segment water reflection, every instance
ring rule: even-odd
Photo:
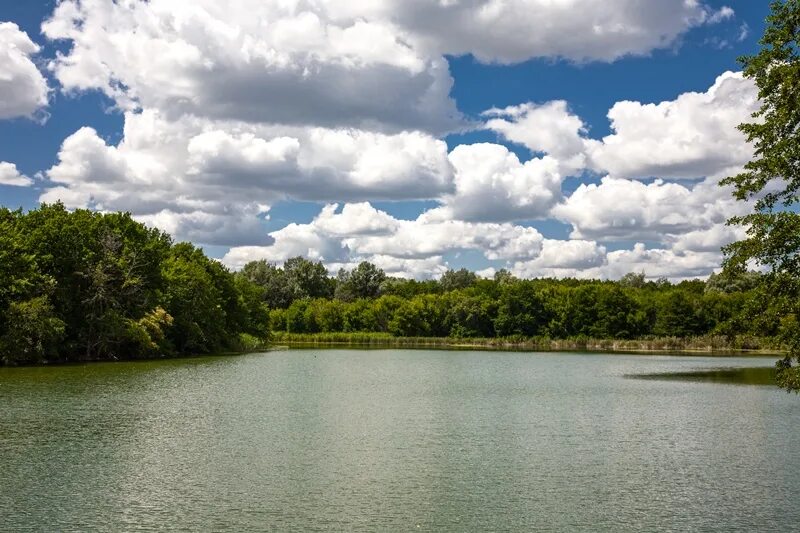
[[[703,386],[674,379],[690,379],[721,364],[716,358],[563,353],[555,354],[405,350],[358,351],[314,349],[226,358],[0,370],[0,531],[129,531],[133,530],[236,531],[631,531],[791,531],[800,523],[800,457],[797,398],[774,387]],[[730,357],[714,374],[764,372],[772,360]],[[625,376],[670,374],[673,380],[621,379]]]
[[[641,374],[629,375],[625,377],[640,379],[708,382],[726,384],[776,386],[776,376],[774,367],[754,368],[728,368],[688,371]]]

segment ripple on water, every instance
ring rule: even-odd
[[[705,357],[426,351],[422,350],[298,350],[240,357],[41,368],[0,369],[0,503],[1,529],[54,531],[135,530],[151,529],[256,531],[271,530],[554,530],[559,531],[682,530],[723,531],[793,530],[800,518],[799,400],[772,387],[729,387],[731,373],[751,379],[764,373],[764,359],[725,358],[726,370],[714,370],[722,361]],[[652,379],[625,379],[634,374]]]

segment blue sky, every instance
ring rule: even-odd
[[[744,162],[740,156],[721,161],[723,152],[747,153],[740,139],[730,133],[730,151],[710,136],[714,128],[743,116],[747,88],[736,87],[734,99],[727,103],[728,90],[697,103],[675,104],[673,109],[649,120],[673,120],[674,115],[687,114],[675,123],[687,132],[687,144],[710,144],[708,150],[680,161],[680,154],[650,165],[642,154],[628,155],[638,140],[618,129],[613,150],[593,145],[615,132],[606,114],[620,101],[637,103],[627,127],[634,131],[638,113],[647,113],[648,103],[677,102],[684,93],[708,93],[721,73],[738,70],[737,56],[755,52],[768,10],[767,2],[737,1],[710,1],[688,8],[682,0],[664,0],[685,12],[670,20],[649,19],[646,10],[655,9],[660,0],[633,2],[622,0],[609,2],[596,20],[587,19],[587,31],[609,16],[617,26],[631,25],[631,34],[647,30],[665,35],[656,45],[615,37],[612,43],[562,32],[548,36],[541,26],[562,24],[562,13],[543,10],[536,0],[515,0],[524,17],[530,15],[529,36],[507,37],[494,31],[500,24],[515,24],[499,17],[490,27],[477,26],[469,13],[447,12],[455,28],[447,36],[425,27],[415,14],[388,1],[384,11],[367,8],[350,13],[334,1],[326,13],[311,13],[325,24],[328,40],[361,21],[378,26],[388,24],[399,34],[393,44],[411,42],[412,51],[387,48],[380,58],[372,51],[354,48],[355,38],[327,42],[324,52],[313,51],[314,56],[291,40],[266,39],[274,54],[282,54],[301,65],[305,61],[321,71],[346,61],[369,67],[345,72],[360,94],[332,94],[330,102],[279,100],[277,84],[268,67],[250,62],[241,90],[263,95],[264,118],[250,120],[246,113],[223,115],[241,102],[221,89],[212,94],[188,95],[191,105],[175,105],[176,99],[162,99],[155,80],[163,74],[145,60],[139,65],[129,59],[130,48],[107,51],[98,34],[118,39],[134,28],[101,23],[105,15],[125,8],[105,2],[63,2],[75,8],[54,13],[57,2],[0,2],[0,22],[11,22],[41,49],[24,57],[35,64],[48,86],[47,104],[0,120],[0,161],[16,165],[17,173],[34,179],[31,187],[0,185],[0,205],[33,209],[44,194],[46,200],[63,199],[69,206],[129,210],[144,221],[175,233],[176,238],[193,240],[234,268],[247,259],[265,258],[279,262],[295,252],[325,261],[332,269],[370,258],[399,275],[436,276],[445,268],[510,268],[522,276],[559,275],[617,277],[626,267],[675,278],[708,275],[719,255],[708,242],[733,238],[720,229],[720,219],[688,211],[680,223],[661,225],[647,220],[649,205],[659,205],[664,197],[708,207],[709,202],[721,202],[716,209],[726,211],[725,196],[695,200],[691,195],[714,194],[699,186]],[[247,153],[243,134],[268,143],[277,138],[300,138],[301,153],[312,141],[304,137],[311,128],[323,128],[330,133],[356,130],[402,150],[412,141],[398,138],[400,132],[421,132],[432,163],[419,170],[411,161],[402,175],[387,168],[385,181],[363,177],[350,185],[340,174],[353,177],[354,169],[324,168],[332,157],[311,146],[305,158],[314,160],[314,171],[303,175],[307,183],[276,175],[273,166],[238,168],[221,155],[222,146],[237,146]],[[136,165],[143,159],[160,161],[158,153],[115,152],[125,137],[123,126],[151,112],[163,120],[156,128],[184,128],[189,116],[206,122],[191,133],[204,158],[202,171],[193,170],[194,160],[174,163],[186,174],[182,180],[169,168],[148,186]],[[531,160],[558,160],[558,183],[547,182],[557,198],[542,200],[533,193],[521,204],[513,197],[541,186],[541,175],[520,177],[513,168],[493,166],[494,172],[509,172],[500,191],[490,178],[470,175],[470,169],[488,157],[503,159],[500,146],[510,151],[524,165]],[[430,61],[424,73],[434,78],[442,74],[429,65],[442,60],[453,82],[448,97],[439,93],[432,109],[414,115],[420,95],[413,92],[419,84],[418,67],[407,67],[409,53],[417,61]],[[582,120],[582,131],[558,144],[582,142],[588,147],[582,157],[598,161],[575,166],[561,161],[564,157],[536,131],[554,131],[571,117]],[[564,100],[567,108],[553,116],[501,115],[504,126],[490,128],[484,111],[531,103],[536,107]],[[602,210],[612,210],[601,190],[604,178],[619,180],[620,199],[634,214],[620,222]],[[124,200],[102,189],[103,178],[75,168],[95,158],[106,162],[86,166],[119,173],[120,191],[132,185]],[[445,140],[452,164],[454,151],[463,152],[466,167],[446,171],[435,159],[436,139]],[[242,20],[209,7],[198,20],[221,22],[245,35],[249,30]],[[340,214],[344,203],[363,205],[358,217],[386,222],[384,226],[360,231],[361,218],[350,220]],[[397,74],[384,80],[368,68],[377,63],[395,68],[399,63],[414,72],[413,83]],[[340,203],[335,234],[316,222],[326,203]],[[204,147],[199,131],[225,132],[237,142]],[[398,113],[366,110],[362,121],[359,101],[384,98]],[[93,79],[99,64],[109,72],[108,79],[121,83],[121,95]],[[500,197],[495,208],[463,207],[481,198],[480,186],[487,186],[486,197]],[[84,135],[60,156],[63,143],[85,126],[94,129],[94,136]],[[706,104],[723,118],[712,124],[697,124]],[[42,22],[51,18],[76,24],[70,31],[54,26],[42,33]],[[173,16],[154,7],[140,6],[140,18]],[[441,242],[415,249],[404,238],[416,242],[441,233]],[[186,31],[164,39],[194,45],[195,35]],[[308,20],[306,12],[270,13],[289,21]],[[139,191],[131,183],[144,187],[153,197],[136,202],[128,200]],[[439,126],[457,108],[462,125]],[[435,220],[437,225],[406,225],[421,215]],[[566,57],[555,51],[579,49],[575,56],[597,53],[598,57]],[[478,142],[495,148],[493,153],[469,152]],[[680,239],[687,235],[706,244],[694,248]],[[287,185],[272,185],[262,194],[260,183],[272,179]],[[186,203],[176,206],[160,198],[187,197]],[[613,14],[613,10],[631,10],[632,4],[644,14]],[[613,59],[603,56],[610,47],[622,47]],[[302,109],[327,106],[306,118]],[[381,166],[371,160],[357,163],[356,168]],[[201,188],[213,189],[208,198],[195,191]],[[222,56],[207,59],[216,66],[226,59]],[[253,189],[239,182],[247,169],[247,177]],[[596,210],[595,217],[583,221],[582,214]],[[594,1],[587,1],[585,10],[590,18]],[[286,113],[271,113],[270,108],[287,107]],[[358,150],[379,141],[362,140]],[[623,162],[641,157],[638,167]],[[508,210],[503,209],[502,198],[510,198]],[[182,181],[188,192],[169,182]],[[338,226],[353,226],[350,235]],[[658,135],[658,123],[647,134]],[[632,230],[619,231],[620,225],[631,225]],[[332,118],[313,121],[329,112]],[[139,126],[129,126],[131,137]],[[445,243],[450,232],[459,234]],[[297,104],[297,122],[291,110]],[[660,146],[655,137],[648,146]],[[219,199],[221,203],[201,210]],[[156,190],[163,184],[163,197]],[[686,24],[682,18],[696,17]],[[546,34],[537,41],[536,32]]]

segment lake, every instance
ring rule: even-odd
[[[636,355],[403,350],[297,350],[244,356],[70,366],[0,369],[0,530],[73,531],[155,529],[238,532],[271,530],[398,531],[621,531],[625,530],[788,531],[800,524],[800,398],[761,383],[774,359]]]

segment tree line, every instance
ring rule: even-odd
[[[438,280],[417,281],[390,277],[369,261],[331,277],[322,263],[295,256],[280,267],[265,261],[252,261],[236,274],[189,243],[174,243],[167,234],[140,224],[124,213],[100,213],[87,210],[69,211],[58,203],[26,212],[0,209],[0,363],[15,364],[56,361],[107,360],[209,353],[255,347],[267,341],[270,331],[296,333],[387,333],[398,337],[638,339],[652,337],[686,337],[706,335],[776,337],[792,323],[765,293],[768,288],[762,275],[736,268],[711,276],[707,281],[695,280],[673,284],[666,280],[647,281],[644,273],[632,273],[617,281],[562,279],[519,280],[503,269],[491,279],[482,279],[466,269],[448,271]]]
[[[258,343],[268,335],[268,310],[262,296],[262,288],[232,273],[217,261],[210,259],[199,249],[187,243],[174,243],[167,234],[134,221],[128,213],[105,214],[86,210],[67,211],[60,203],[26,212],[0,209],[0,364],[17,364],[54,361],[108,360],[207,353],[239,348]]]
[[[264,300],[270,308],[271,330],[291,333],[378,332],[404,337],[511,338],[547,337],[555,339],[591,338],[612,339],[635,339],[651,337],[686,337],[708,335],[736,336],[745,333],[766,337],[776,336],[780,326],[762,293],[761,274],[744,270],[714,274],[707,281],[695,280],[672,284],[666,279],[648,281],[644,273],[631,273],[617,281],[562,279],[519,280],[503,269],[491,279],[483,279],[465,269],[447,271],[440,280],[417,281],[389,277],[373,264],[364,261],[351,271],[341,270],[336,277],[329,277],[323,264],[298,257],[287,261],[282,269],[265,261],[249,262],[238,275],[261,288]]]

